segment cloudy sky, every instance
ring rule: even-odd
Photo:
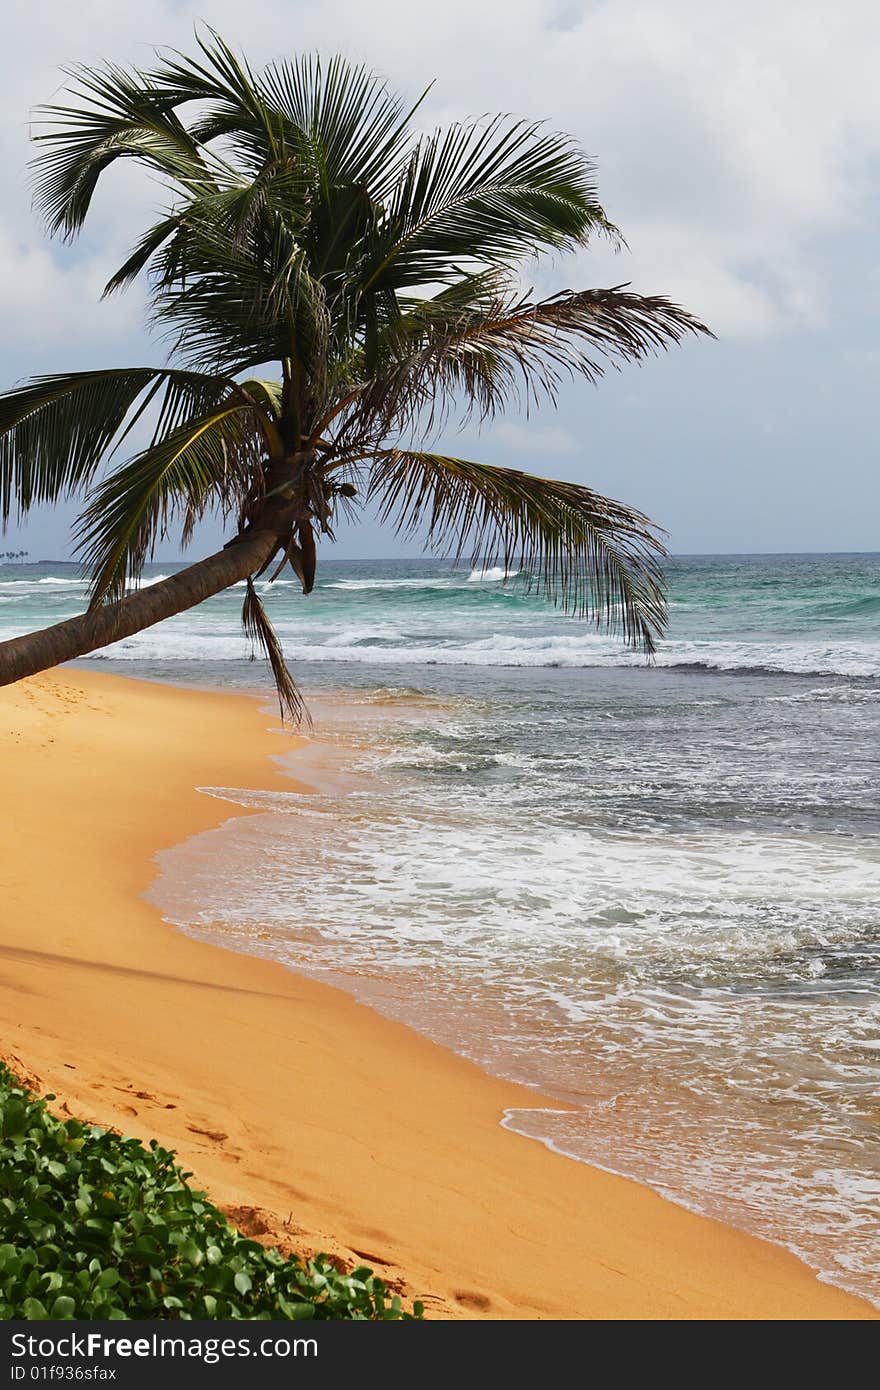
[[[598,163],[601,202],[628,239],[629,251],[597,250],[542,268],[541,290],[630,283],[641,292],[668,294],[703,318],[719,335],[610,377],[596,389],[582,385],[564,391],[558,411],[495,423],[454,441],[456,452],[585,482],[645,509],[668,530],[675,552],[879,550],[880,476],[877,466],[880,121],[875,98],[880,58],[880,12],[871,0],[761,0],[598,0],[447,0],[432,6],[396,0],[200,0],[141,0],[137,6],[106,0],[34,0],[5,21],[0,90],[0,322],[0,388],[39,372],[161,360],[162,350],[146,337],[140,292],[100,304],[100,289],[157,196],[126,173],[111,176],[76,247],[49,243],[30,209],[25,173],[32,108],[58,94],[61,65],[105,58],[145,65],[158,45],[192,48],[193,25],[206,20],[257,63],[300,50],[342,51],[371,65],[413,97],[436,78],[423,120],[432,124],[498,110],[542,119],[575,135]],[[69,512],[34,514],[25,532],[11,532],[3,546],[27,546],[33,557],[69,554]],[[341,540],[347,555],[392,554],[396,543],[370,526]]]

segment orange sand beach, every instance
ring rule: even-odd
[[[806,1266],[782,1249],[681,1209],[639,1185],[564,1158],[499,1126],[504,1108],[541,1104],[534,1092],[501,1081],[331,988],[275,964],[191,940],[166,925],[142,896],[156,872],[153,854],[236,814],[233,807],[198,792],[198,786],[292,787],[271,761],[280,741],[258,703],[249,697],[188,691],[67,669],[0,691],[3,795],[0,991],[3,1053],[27,1078],[84,1118],[174,1147],[197,1180],[245,1229],[302,1252],[320,1248],[368,1263],[411,1296],[425,1297],[428,1316],[512,1319],[875,1319],[879,1313],[868,1304],[820,1283]]]

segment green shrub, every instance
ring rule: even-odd
[[[236,1231],[204,1194],[191,1188],[172,1151],[71,1119],[58,1120],[0,1062],[0,1318],[119,1319],[123,1318],[238,1319],[415,1319],[424,1316],[419,1302],[409,1311],[367,1267],[341,1274],[326,1255],[304,1262],[265,1248]]]

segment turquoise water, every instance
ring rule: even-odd
[[[453,571],[449,565],[422,561],[325,563],[315,593],[304,603],[293,578],[260,586],[290,654],[297,662],[402,667],[436,664],[448,666],[571,668],[641,664],[641,659],[585,624],[558,614],[515,577],[504,583],[501,569]],[[851,556],[701,557],[673,562],[671,628],[657,660],[660,666],[880,677],[880,557]],[[175,663],[241,661],[248,652],[238,621],[243,586],[237,586],[193,611],[117,645],[112,659]],[[0,566],[0,636],[80,612],[87,592],[73,565]],[[149,566],[146,582],[161,576],[162,566]]]
[[[266,601],[319,716],[314,735],[332,772],[311,796],[254,791],[241,799],[255,811],[164,856],[155,896],[169,920],[235,947],[277,957],[339,984],[489,1067],[576,1105],[569,1115],[540,1109],[508,1116],[507,1123],[570,1154],[637,1177],[679,1201],[790,1245],[828,1278],[880,1301],[880,817],[877,750],[880,745],[880,556],[695,557],[673,563],[670,635],[652,669],[588,626],[556,613],[512,576],[405,561],[326,565],[318,591],[305,601],[292,583],[267,590]],[[234,591],[104,654],[105,669],[250,689],[265,679],[236,628],[241,594]],[[0,635],[78,612],[85,595],[72,570],[48,566],[0,571]],[[290,764],[309,780],[309,749]]]

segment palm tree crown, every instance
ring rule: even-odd
[[[526,257],[584,246],[595,235],[618,236],[598,203],[591,164],[573,142],[540,126],[499,117],[418,135],[408,108],[365,68],[311,57],[274,63],[257,74],[214,33],[198,41],[199,56],[160,55],[152,70],[76,69],[68,103],[47,108],[35,168],[35,197],[52,233],[73,239],[84,223],[99,179],[117,159],[136,159],[165,185],[168,204],[110,280],[104,293],[116,293],[144,272],[149,278],[152,321],[170,345],[169,365],[42,376],[0,398],[0,507],[3,519],[72,494],[85,498],[76,538],[91,581],[91,621],[50,650],[53,661],[71,654],[70,643],[113,639],[246,577],[245,626],[266,648],[287,710],[300,715],[301,702],[251,580],[256,573],[290,562],[307,594],[314,584],[317,539],[332,536],[335,515],[369,501],[398,529],[422,533],[435,551],[524,567],[548,595],[651,651],[665,620],[660,537],[643,514],[581,486],[429,452],[423,442],[451,414],[480,416],[554,397],[564,376],[598,379],[606,365],[636,360],[706,328],[666,298],[638,296],[625,287],[562,293],[537,301],[521,294],[518,277]],[[198,567],[199,585],[178,584],[141,611],[144,594],[125,594],[159,538],[178,527],[185,544],[206,513],[220,513],[233,532],[225,552]],[[106,471],[107,452],[122,445],[149,406],[155,427],[148,445]],[[12,642],[0,646],[0,679],[16,679],[24,669]]]

